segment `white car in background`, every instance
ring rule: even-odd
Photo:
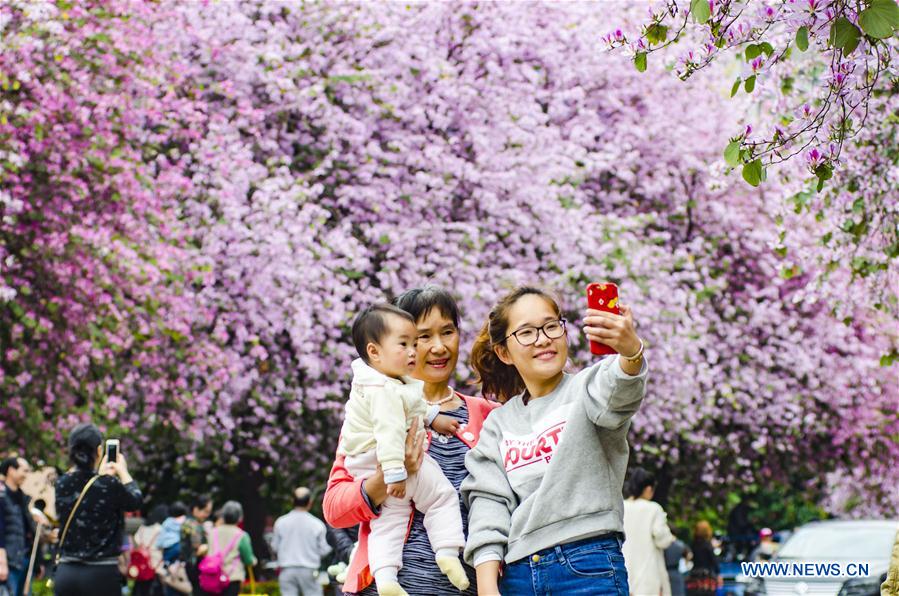
[[[880,585],[885,580],[893,545],[899,530],[899,520],[827,520],[807,524],[798,528],[777,552],[771,562],[826,563],[839,563],[845,571],[847,563],[864,563],[868,565],[868,574],[863,577],[778,577],[750,578],[743,576],[737,580],[747,583],[745,596],[880,596]]]

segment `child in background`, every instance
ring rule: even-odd
[[[180,533],[181,527],[185,520],[187,512],[187,508],[185,504],[179,501],[175,501],[169,509],[169,515],[162,524],[161,530],[156,541],[156,547],[162,551],[163,555],[163,560],[167,565],[179,559],[180,552]]]
[[[406,594],[396,579],[402,564],[402,549],[411,513],[410,499],[424,515],[424,524],[440,569],[457,589],[464,590],[470,585],[458,555],[465,543],[457,493],[436,463],[426,453],[417,474],[409,475],[404,465],[406,433],[414,421],[424,419],[435,432],[452,435],[458,428],[458,421],[439,413],[439,406],[429,406],[423,399],[423,383],[406,376],[415,369],[416,357],[415,345],[417,333],[413,318],[407,312],[383,302],[368,308],[357,316],[352,329],[353,340],[360,358],[352,363],[353,379],[338,451],[346,456],[346,466],[355,477],[362,478],[373,475],[380,464],[389,497],[383,504],[380,516],[371,521],[369,544],[370,567],[380,596],[402,596]]]

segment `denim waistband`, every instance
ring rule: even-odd
[[[566,556],[579,552],[587,552],[605,550],[615,550],[619,553],[624,540],[624,534],[620,532],[612,532],[588,538],[543,549],[513,563],[538,564],[547,564],[565,560]]]

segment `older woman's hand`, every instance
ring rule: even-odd
[[[420,425],[420,419],[416,417],[407,433],[405,444],[405,454],[404,467],[409,475],[416,473],[420,468],[424,454],[424,442],[425,434]],[[376,473],[364,481],[363,488],[373,505],[378,506],[383,503],[387,496],[387,487],[380,464],[377,465]]]
[[[419,417],[415,417],[410,428],[407,432],[405,444],[405,454],[404,467],[409,475],[416,473],[420,468],[424,454],[424,443],[425,433],[421,426],[421,421]]]

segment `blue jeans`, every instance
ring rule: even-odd
[[[621,548],[622,540],[620,533],[582,540],[545,549],[506,566],[500,584],[500,591],[503,596],[554,596],[559,595],[628,596],[628,580]]]
[[[25,580],[30,562],[30,553],[25,555],[20,568],[16,569],[11,566],[8,567],[8,576],[6,584],[11,596],[23,596]],[[29,592],[32,592],[30,587]]]

